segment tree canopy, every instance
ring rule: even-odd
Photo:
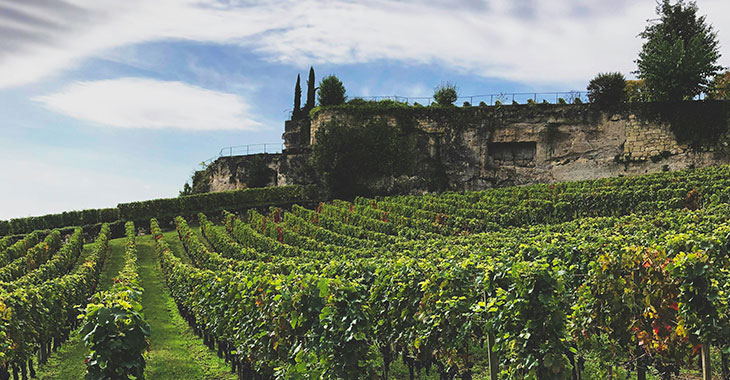
[[[637,73],[640,79],[644,79],[652,99],[663,101],[677,101],[689,99],[708,90],[710,81],[723,67],[716,64],[720,56],[717,35],[712,26],[707,24],[705,16],[697,16],[698,9],[695,2],[686,3],[682,0],[672,4],[667,0],[663,0],[657,7],[658,19],[652,20],[639,37],[646,40],[636,62],[638,66]]]
[[[318,102],[320,106],[327,106],[344,104],[346,100],[346,91],[342,82],[334,75],[329,75],[321,80],[318,90]]]

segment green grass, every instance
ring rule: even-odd
[[[180,316],[175,305],[161,276],[159,264],[153,248],[153,238],[149,235],[137,238],[138,256],[138,268],[141,284],[144,289],[142,303],[145,316],[151,327],[150,350],[147,355],[146,378],[150,380],[178,379],[203,380],[232,380],[237,378],[229,373],[227,365],[205,346]],[[53,380],[83,379],[85,372],[84,359],[88,352],[77,331],[61,348],[50,357],[48,362],[37,370],[38,379]],[[101,274],[100,286],[102,290],[110,288],[113,279],[123,266],[124,246],[125,239],[110,240],[110,256]],[[184,252],[175,231],[164,234],[176,255],[189,263],[189,259]],[[81,257],[86,257],[93,245],[86,245]]]
[[[151,235],[138,239],[138,261],[141,284],[145,290],[142,301],[145,316],[152,328],[152,333],[150,337],[150,350],[146,373],[147,379],[235,379],[235,376],[230,374],[225,363],[203,345],[202,340],[196,336],[181,317],[161,277],[160,268],[152,246],[153,242]],[[166,234],[166,238],[177,255],[183,256],[179,243],[173,244],[178,241],[175,232]]]

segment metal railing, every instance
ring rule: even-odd
[[[509,93],[500,93],[460,96],[457,99],[457,103],[467,101],[473,105],[478,105],[474,102],[483,102],[488,105],[494,105],[499,100],[502,104],[516,102],[522,104],[526,103],[530,100],[539,103],[544,101],[550,103],[558,103],[561,98],[568,103],[573,103],[577,98],[584,102],[588,102],[587,91],[564,91],[562,92],[531,92]],[[390,96],[369,96],[355,97],[353,98],[368,100],[392,100],[409,104],[417,102],[421,102],[428,106],[434,101],[433,97],[419,96],[405,96],[394,95]]]
[[[218,155],[210,158],[199,163],[199,166],[204,169],[214,161],[221,157],[226,157],[243,155],[260,154],[262,153],[267,154],[272,154],[281,153],[285,147],[284,143],[265,143],[261,144],[252,144],[233,146],[221,148]]]
[[[220,150],[219,156],[225,156],[244,155],[266,153],[281,153],[284,148],[284,143],[265,143],[261,144],[251,144],[235,146],[225,147]]]

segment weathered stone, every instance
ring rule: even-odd
[[[457,111],[425,108],[414,112],[413,122],[405,126],[398,125],[400,119],[388,114],[372,116],[372,120],[381,119],[394,128],[401,127],[412,137],[413,147],[407,154],[413,154],[415,162],[412,172],[398,178],[384,178],[376,184],[385,193],[396,188],[416,193],[427,191],[426,184],[433,183],[433,167],[437,167],[441,190],[475,190],[498,186],[587,179],[623,175],[635,175],[662,171],[664,164],[673,169],[708,166],[729,162],[725,155],[689,150],[686,144],[679,145],[667,125],[651,123],[632,114],[595,115],[588,105],[572,105],[479,107]],[[309,163],[311,145],[316,143],[316,131],[330,121],[337,120],[354,126],[363,125],[365,121],[343,111],[321,110],[312,120],[308,131],[301,130],[298,123],[287,122],[284,138],[287,147],[282,154],[277,155],[260,171],[267,173],[268,185],[320,183],[320,178]],[[209,167],[206,175],[196,175],[197,182],[207,184],[211,191],[216,191],[251,186],[246,178],[252,157],[222,157]],[[672,155],[655,163],[647,158],[657,156],[668,151]],[[447,116],[462,111],[457,123]]]

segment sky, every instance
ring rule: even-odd
[[[343,81],[349,98],[375,96],[429,97],[439,83],[455,83],[461,96],[521,92],[584,91],[589,80],[599,72],[620,71],[631,79],[642,40],[637,36],[655,16],[656,0],[367,0],[279,0],[275,1],[229,0],[0,0],[0,220],[86,208],[112,207],[123,202],[175,196],[201,162],[217,156],[222,147],[264,143],[280,143],[284,124],[292,109],[294,84],[299,73],[305,83],[310,65],[314,67],[318,79],[333,73]],[[697,0],[698,9],[719,34],[723,66],[730,66],[730,2],[726,0]]]

